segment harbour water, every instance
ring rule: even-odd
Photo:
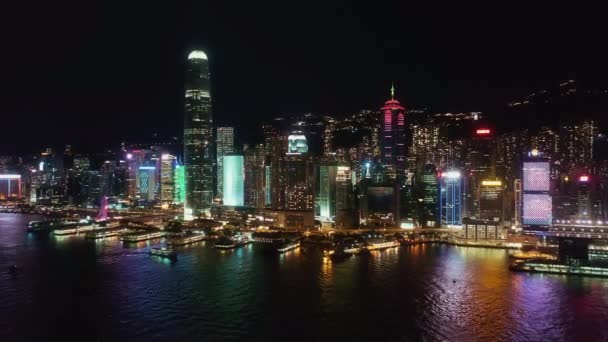
[[[354,257],[336,264],[322,257],[322,253],[314,248],[304,247],[282,254],[269,253],[259,246],[249,245],[233,250],[216,250],[210,241],[176,248],[180,260],[175,263],[148,255],[149,247],[160,246],[160,240],[123,245],[117,238],[93,240],[78,236],[66,237],[26,233],[27,222],[38,218],[30,215],[0,214],[0,341],[48,340],[111,341],[208,341],[223,340],[244,341],[303,340],[307,341],[336,340],[360,341],[475,340],[487,341],[552,340],[608,340],[608,279],[517,273],[508,271],[507,252],[503,250],[439,245],[423,245],[397,248]],[[14,277],[6,271],[14,263],[24,270]]]

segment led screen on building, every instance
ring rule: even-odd
[[[523,173],[523,181],[524,179],[523,190],[526,191],[549,191],[550,187],[550,166],[549,162],[524,162]]]
[[[550,225],[552,221],[552,200],[550,194],[523,194],[523,215],[522,219],[524,225]]]

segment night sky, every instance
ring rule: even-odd
[[[218,124],[234,125],[245,140],[256,135],[256,127],[264,120],[282,114],[311,112],[343,114],[366,108],[378,108],[387,97],[391,81],[395,82],[399,99],[408,106],[430,106],[432,111],[482,110],[491,115],[494,109],[509,100],[552,82],[569,78],[603,80],[608,78],[604,12],[598,8],[517,7],[489,4],[485,7],[451,7],[370,1],[358,6],[349,1],[325,3],[283,1],[276,3],[249,1],[243,3],[226,1],[162,4],[156,2],[123,1],[119,3],[103,2],[93,5],[82,2],[61,5],[47,2],[5,5],[1,22],[2,48],[0,59],[0,110],[4,128],[0,138],[0,153],[35,152],[45,146],[73,145],[80,152],[110,146],[119,142],[143,140],[155,132],[163,136],[181,135],[184,61],[190,48],[203,48],[210,58],[214,115]],[[505,118],[495,117],[499,125]]]

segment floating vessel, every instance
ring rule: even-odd
[[[395,240],[391,241],[372,242],[368,242],[367,246],[365,247],[369,250],[380,250],[389,248],[398,247],[401,245],[399,241]]]
[[[81,222],[67,221],[32,221],[28,223],[27,232],[38,232],[49,231],[62,228],[77,227],[81,225]]]
[[[518,260],[510,265],[509,269],[513,271],[519,272],[544,273],[574,275],[578,275],[602,277],[608,277],[608,268],[588,266],[578,266],[550,263],[538,261],[528,261]]]
[[[177,260],[177,253],[170,248],[164,247],[160,247],[162,248],[151,248],[149,253],[150,255],[168,259],[175,261]]]
[[[283,243],[278,245],[276,248],[277,252],[282,253],[284,253],[295,249],[300,247],[300,242],[298,241],[287,241]]]
[[[239,247],[247,244],[251,241],[241,236],[232,237],[222,236],[215,242],[214,247],[218,249],[231,249]]]

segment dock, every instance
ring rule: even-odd
[[[189,236],[171,238],[167,240],[167,245],[174,246],[181,246],[186,245],[197,242],[206,240],[210,240],[213,238],[208,237],[204,234],[194,234],[192,235],[187,235]]]
[[[164,237],[165,233],[161,231],[158,231],[154,232],[145,232],[131,233],[125,234],[121,236],[121,241],[126,242],[134,242],[145,241],[147,240],[160,238]]]
[[[128,232],[129,231],[127,228],[121,227],[119,228],[107,228],[94,231],[93,231],[86,233],[85,238],[90,239],[101,239],[110,237],[119,236]]]

